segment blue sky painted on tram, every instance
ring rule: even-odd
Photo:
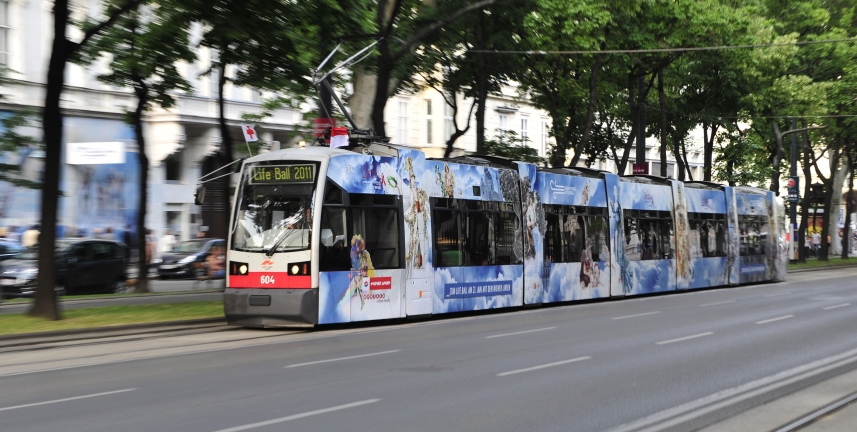
[[[660,210],[667,211],[671,210],[672,202],[672,189],[667,185],[661,185],[627,182],[622,181],[620,188],[620,202],[623,209],[652,210]]]
[[[519,306],[523,304],[523,270],[521,265],[502,265],[500,266],[459,267],[450,267],[436,268],[434,278],[434,313],[441,313],[491,309],[504,307]],[[460,298],[447,298],[451,288],[459,288],[468,284],[478,282],[485,285],[506,285],[511,284],[511,294],[490,294]]]
[[[632,291],[628,294],[645,294],[675,290],[676,286],[674,260],[666,259],[660,260],[652,260],[630,261],[628,265],[632,278]]]
[[[487,201],[504,201],[500,186],[500,172],[497,168],[451,163],[442,161],[426,160],[424,164],[424,170],[419,183],[431,197],[448,197],[462,199],[471,199]],[[432,176],[430,181],[427,176]],[[474,193],[478,190],[479,194]]]
[[[335,156],[330,159],[328,170],[328,177],[349,193],[380,194],[391,194],[396,195],[400,194],[401,181],[396,167],[397,159],[391,157],[371,156],[355,154],[356,155],[341,155]]]
[[[727,285],[729,276],[727,258],[728,257],[703,257],[692,259],[692,276],[689,287],[691,289]]]
[[[766,196],[753,194],[741,193],[736,193],[737,213],[743,215],[767,215]]]
[[[546,173],[538,173],[535,187],[539,194],[543,204],[555,204],[577,206],[606,207],[607,203],[605,186],[603,180],[594,178]]]
[[[685,190],[687,197],[689,207],[688,211],[692,213],[713,213],[722,214],[726,213],[726,200],[724,191],[720,190],[700,189],[686,187]]]
[[[545,302],[558,302],[608,297],[610,293],[610,268],[606,261],[594,262],[598,267],[597,274],[593,271],[590,281],[590,286],[584,287],[581,279],[581,263],[555,263],[551,264],[547,286]]]

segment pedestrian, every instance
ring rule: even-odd
[[[818,231],[814,231],[812,235],[812,246],[814,254],[814,255],[817,259],[819,256],[820,249],[821,245],[821,235]]]
[[[152,233],[151,229],[146,229],[146,233],[145,240],[146,240],[145,249],[146,257],[145,255],[146,269],[148,270],[151,266],[153,259],[155,244],[155,240],[153,235],[152,237]]]
[[[811,236],[807,233],[805,231],[804,239],[805,255],[808,257],[812,252],[811,240]]]
[[[130,226],[126,224],[125,228],[122,234],[123,243],[125,244],[125,254],[126,264],[130,264],[131,260],[132,253],[131,248],[132,250],[132,236],[130,230]]]
[[[31,228],[23,232],[21,236],[21,245],[24,247],[31,247],[37,244],[38,242],[40,231],[40,224],[33,224]]]

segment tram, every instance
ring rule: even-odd
[[[268,152],[242,161],[228,238],[225,314],[229,324],[253,327],[276,326],[309,326],[503,308],[783,280],[786,274],[787,250],[782,202],[766,190],[701,182],[685,182],[653,176],[625,176],[584,168],[540,168],[533,164],[492,157],[470,156],[433,160],[418,150],[374,141],[348,147],[313,146]]]

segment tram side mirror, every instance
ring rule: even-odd
[[[201,205],[205,204],[205,201],[206,189],[204,186],[200,186],[196,189],[195,196],[195,205]]]

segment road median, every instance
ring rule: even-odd
[[[62,320],[54,321],[29,317],[23,314],[0,314],[0,340],[17,339],[28,337],[58,336],[91,332],[172,326],[225,322],[222,301],[197,301],[195,302],[151,304],[144,305],[110,306],[76,309],[64,311]]]

